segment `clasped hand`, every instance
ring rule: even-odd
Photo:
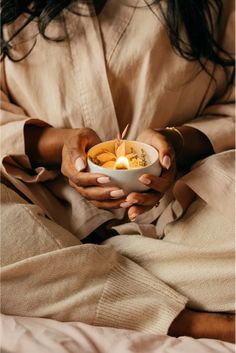
[[[78,192],[95,206],[102,209],[107,209],[128,208],[128,215],[130,220],[134,220],[140,214],[149,210],[158,203],[165,193],[171,186],[175,178],[175,171],[176,167],[174,150],[169,140],[160,132],[150,129],[146,129],[138,136],[138,140],[149,144],[156,148],[159,152],[159,157],[162,168],[161,176],[158,177],[150,174],[143,174],[138,180],[151,189],[141,193],[133,192],[126,196],[124,191],[112,183],[109,177],[103,174],[95,173],[90,173],[86,171],[87,164],[86,159],[86,154],[89,148],[101,141],[97,135],[92,129],[84,128],[78,130],[64,144],[62,152],[62,163],[61,168],[62,174],[66,176],[69,180],[69,184]]]

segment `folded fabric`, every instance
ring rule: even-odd
[[[81,323],[64,323],[49,319],[18,317],[1,315],[2,348],[10,353],[27,353],[31,352],[36,353],[112,353],[196,353],[233,353],[235,350],[235,345],[217,340],[207,339],[195,339],[188,337],[184,337],[176,338],[165,335],[160,335],[146,334],[129,330],[124,330],[105,327],[97,327]]]

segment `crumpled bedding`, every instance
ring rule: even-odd
[[[164,335],[158,335],[148,334],[126,330],[103,327],[96,327],[82,323],[74,322],[67,323],[43,318],[36,318],[9,316],[1,314],[1,352],[13,353],[115,353],[235,353],[235,345],[217,340],[207,339],[195,339],[187,337],[174,338]]]

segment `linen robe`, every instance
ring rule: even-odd
[[[78,238],[83,239],[101,224],[114,218],[120,220],[120,226],[116,227],[120,234],[139,234],[154,238],[162,237],[167,224],[180,218],[196,196],[232,222],[234,217],[234,122],[234,91],[227,81],[227,76],[221,67],[208,63],[207,67],[214,79],[202,69],[196,61],[189,61],[181,57],[171,46],[161,13],[157,4],[137,0],[124,1],[108,0],[99,16],[86,16],[93,11],[88,6],[75,3],[63,11],[62,23],[52,22],[46,31],[50,37],[66,34],[67,38],[59,43],[46,40],[39,35],[36,21],[31,22],[12,42],[11,56],[16,60],[29,51],[35,41],[35,47],[23,61],[15,62],[5,58],[1,65],[1,144],[1,173],[16,189],[41,210],[45,216]],[[138,217],[136,224],[123,224],[124,210],[108,211],[97,209],[70,187],[59,171],[53,171],[42,166],[33,169],[29,159],[25,153],[24,134],[24,124],[70,128],[87,127],[93,128],[102,140],[113,139],[129,122],[130,128],[126,139],[135,139],[144,128],[162,128],[168,126],[188,125],[200,130],[208,137],[216,153],[193,166],[192,170],[177,181],[173,189],[161,201],[160,206]],[[159,330],[165,333],[171,321],[184,306],[187,298],[176,292],[145,270],[127,265],[125,254],[121,260],[119,256],[115,260],[127,277],[116,274],[111,276],[116,283],[115,287],[126,288],[142,298],[146,285],[150,292],[145,308],[151,305],[153,313],[161,303],[150,304],[157,293],[150,288],[163,288],[159,291],[165,296],[169,313],[156,324],[143,324],[146,330]],[[222,19],[215,31],[216,40],[232,54],[234,50],[234,1],[226,1],[224,5]],[[8,39],[26,18],[22,15],[17,21],[3,29]],[[97,257],[95,250],[87,253],[87,262]],[[119,327],[138,328],[135,323],[119,325]],[[85,245],[75,247],[79,257],[81,252]],[[98,250],[107,257],[107,246]],[[115,294],[111,291],[104,308]],[[6,278],[6,282],[11,270],[6,266]],[[115,323],[105,320],[106,325]],[[79,17],[76,11],[85,14]],[[105,323],[99,319],[96,324]],[[124,316],[130,313],[128,308]],[[97,275],[94,271],[94,281]],[[61,319],[72,318],[67,316]]]

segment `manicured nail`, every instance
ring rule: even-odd
[[[131,204],[135,204],[139,203],[139,200],[126,197],[128,198],[124,201],[131,203]]]
[[[151,184],[151,180],[144,176],[142,176],[139,178],[139,182],[140,181],[144,184],[148,185]]]
[[[83,170],[83,168],[84,170],[86,166],[82,158],[80,157],[76,159],[75,164],[75,168],[79,171]]]
[[[163,157],[162,164],[167,170],[170,168],[171,164],[171,160],[169,156],[167,155],[166,155]]]
[[[124,191],[120,189],[121,190],[115,190],[110,192],[110,195],[114,198],[122,198],[120,197],[124,196]]]
[[[126,202],[128,201],[122,203],[121,202],[120,207],[125,208],[127,208],[133,205],[132,204],[131,202]]]
[[[98,179],[97,177],[97,182],[101,184],[105,184],[110,182],[110,178],[108,177],[99,177]]]

